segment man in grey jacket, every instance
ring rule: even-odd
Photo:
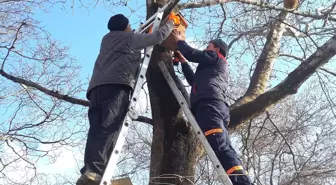
[[[90,102],[88,114],[90,126],[88,134],[84,157],[84,166],[80,171],[82,175],[78,180],[76,185],[98,185],[102,177],[112,151],[119,135],[123,120],[126,114],[132,89],[134,88],[137,72],[139,68],[141,60],[141,50],[149,46],[157,44],[165,40],[174,28],[174,20],[169,18],[168,22],[156,31],[150,34],[139,34],[132,31],[128,20],[123,14],[118,14],[111,17],[108,23],[108,29],[111,31],[105,35],[102,40],[99,54],[96,60],[94,67],[93,72],[86,96]]]

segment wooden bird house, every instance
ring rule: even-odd
[[[284,7],[287,9],[292,10],[297,9],[299,4],[299,0],[284,0]]]
[[[186,29],[188,26],[188,24],[184,17],[179,13],[176,13],[176,17],[177,15],[180,19],[180,25],[177,27],[174,28],[177,29],[182,36],[182,37],[184,41],[186,37],[185,35]],[[177,45],[174,40],[172,34],[170,34],[167,39],[162,42],[161,45],[162,46],[172,51],[175,51],[177,49]]]

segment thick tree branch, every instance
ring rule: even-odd
[[[0,69],[0,75],[13,82],[26,85],[27,86],[34,88],[46,94],[58,99],[68,102],[73,104],[80,105],[88,107],[89,105],[89,101],[84,100],[68,96],[57,91],[48,89],[36,83],[22,78],[16,77],[7,73],[3,70]],[[153,124],[153,120],[149,118],[143,116],[139,116],[135,121],[137,121],[147,123],[151,125]]]
[[[319,12],[317,8],[317,10],[318,14],[312,14],[312,13],[295,10],[290,10],[283,7],[273,5],[265,3],[261,1],[253,0],[209,0],[207,1],[183,3],[182,3],[178,5],[178,9],[186,9],[199,8],[216,5],[224,3],[233,2],[237,2],[258,6],[262,8],[273,9],[273,10],[284,11],[292,13],[300,16],[307,17],[315,19],[327,19],[330,21],[336,21],[336,18],[328,16],[327,12]]]
[[[251,101],[261,94],[264,93],[270,77],[273,67],[275,61],[278,56],[278,52],[280,47],[280,41],[286,26],[283,22],[288,18],[288,12],[281,12],[278,17],[280,21],[276,20],[272,23],[271,28],[267,37],[267,40],[258,60],[249,86],[244,96],[232,105],[232,107],[236,107],[240,105]]]
[[[79,105],[88,106],[89,104],[89,102],[81,99],[74,98],[64,94],[61,94],[60,92],[53,90],[48,89],[34,82],[17,77],[11,75],[7,73],[3,70],[1,68],[0,73],[0,75],[16,83],[23,84],[27,86],[32,87],[46,94],[61,100],[67,101],[67,102]]]
[[[267,92],[259,96],[254,100],[248,103],[243,104],[237,107],[231,109],[230,113],[231,115],[231,121],[229,127],[233,129],[250,119],[259,115],[276,103],[290,95],[295,94],[301,86],[311,75],[315,73],[318,68],[327,63],[328,63],[331,58],[335,56],[336,52],[336,34],[326,42],[326,43],[317,49],[318,50],[303,62],[293,71],[279,84]]]

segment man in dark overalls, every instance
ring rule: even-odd
[[[226,94],[228,83],[228,64],[226,59],[228,48],[226,44],[220,39],[210,41],[207,49],[203,51],[197,50],[189,46],[186,42],[182,40],[181,36],[174,29],[173,34],[178,47],[177,56],[182,66],[182,70],[187,81],[192,86],[190,98],[191,105],[191,109],[200,127],[204,133],[208,141],[231,180],[234,185],[251,185],[252,183],[247,173],[242,166],[242,164],[231,144],[228,134],[227,127],[230,120],[229,109],[226,99]],[[192,70],[186,61],[198,63],[198,66],[195,73]]]

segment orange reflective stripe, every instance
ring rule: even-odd
[[[244,170],[245,169],[241,166],[235,166],[233,167],[226,171],[228,172],[226,172],[228,175],[231,174],[236,171],[240,170]]]
[[[222,133],[223,131],[223,130],[219,128],[220,129],[212,129],[205,132],[205,136],[207,136],[211,134],[218,133]]]

